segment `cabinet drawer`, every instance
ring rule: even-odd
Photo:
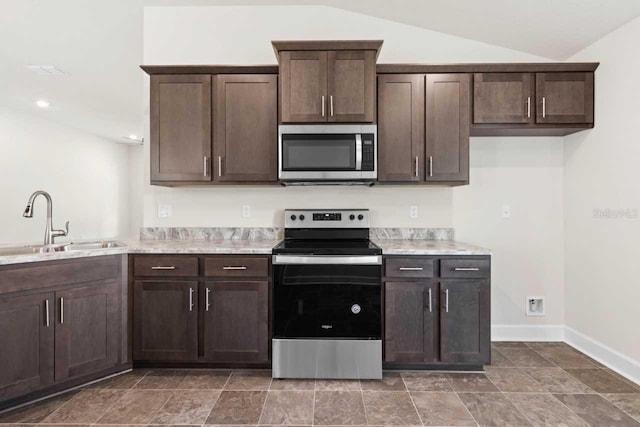
[[[204,260],[204,275],[210,277],[264,277],[268,276],[268,259],[265,257],[211,257]]]
[[[138,256],[134,258],[134,276],[164,277],[181,276],[198,276],[198,257],[164,256],[158,256],[142,257]]]
[[[440,277],[457,278],[486,278],[490,277],[490,259],[477,259],[453,258],[451,259],[442,259],[440,262]]]
[[[430,278],[434,277],[434,260],[430,259],[415,257],[409,257],[405,258],[391,258],[385,260],[385,277],[410,278]]]

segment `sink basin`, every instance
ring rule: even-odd
[[[65,251],[74,251],[87,250],[100,249],[113,248],[124,247],[121,243],[113,241],[102,241],[98,242],[72,243],[64,246],[62,250]]]
[[[121,243],[113,241],[99,241],[97,242],[69,243],[64,243],[52,245],[40,245],[24,246],[4,247],[0,247],[0,256],[22,255],[46,253],[56,252],[77,251],[100,249],[124,247]]]

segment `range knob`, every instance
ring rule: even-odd
[[[363,220],[364,218],[365,217],[361,214],[359,214],[358,217],[359,220]]]
[[[352,213],[349,217],[350,220],[354,220],[355,219],[355,215],[353,214]]]
[[[291,215],[290,217],[292,221],[295,221],[297,217],[295,216],[297,215]]]
[[[305,218],[305,216],[301,214],[299,217],[299,220],[303,221]]]

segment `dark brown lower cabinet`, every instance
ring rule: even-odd
[[[52,384],[54,380],[54,326],[53,322],[54,308],[54,292],[48,292],[24,296],[0,297],[0,401],[5,400],[37,390]]]
[[[268,321],[269,304],[268,297],[268,281],[210,281],[205,283],[204,320],[204,356],[206,360],[218,362],[269,362],[268,346],[269,342]]]
[[[384,349],[386,362],[435,362],[438,358],[438,296],[437,285],[431,280],[421,282],[386,282],[384,286],[385,312],[385,324]]]
[[[106,283],[94,283],[66,290],[56,292],[55,361],[55,380],[59,381],[69,378],[81,376],[115,365],[118,359],[119,321],[118,283],[113,281]]]
[[[490,359],[490,289],[488,280],[480,279],[469,279],[467,280],[444,280],[440,281],[441,302],[440,306],[441,314],[440,326],[441,346],[441,361],[447,363],[459,363],[480,364],[487,363]]]
[[[134,360],[163,361],[182,361],[197,360],[198,354],[198,318],[197,301],[198,281],[181,281],[177,280],[161,281],[142,280],[134,282],[134,342],[133,346]]]

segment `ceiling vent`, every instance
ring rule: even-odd
[[[56,76],[68,76],[71,74],[59,69],[52,65],[27,65],[27,68],[33,72],[39,75]]]

